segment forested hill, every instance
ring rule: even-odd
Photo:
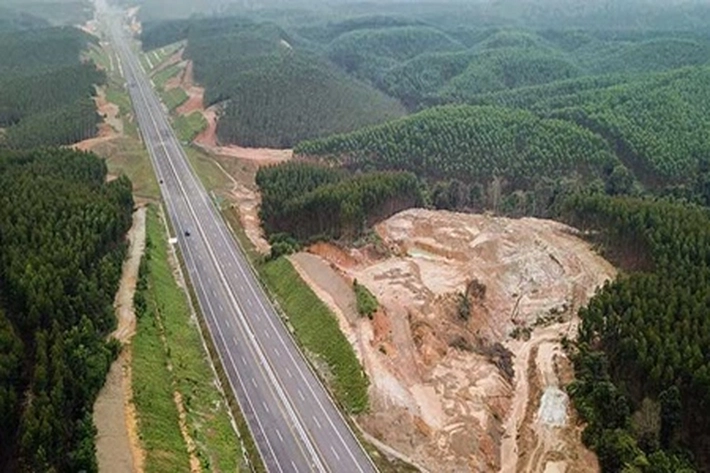
[[[0,6],[0,33],[15,31],[20,31],[47,27],[50,25],[47,21],[21,11],[14,10],[4,6]]]
[[[404,106],[409,113],[444,104],[478,104],[486,95],[522,92],[536,86],[555,86],[577,80],[587,84],[633,80],[642,75],[710,65],[710,39],[704,26],[703,8],[698,5],[699,18],[669,14],[664,23],[656,13],[664,8],[645,8],[642,2],[621,8],[610,4],[606,10],[579,5],[580,27],[575,29],[541,20],[543,16],[554,17],[551,11],[530,11],[530,2],[511,8],[509,18],[496,6],[468,5],[435,5],[414,1],[404,5],[385,4],[316,9],[305,6],[282,9],[242,9],[221,5],[222,11],[240,11],[240,16],[145,23],[142,34],[143,48],[150,49],[180,40],[187,40],[186,56],[195,62],[195,77],[206,87],[208,103],[224,105],[217,132],[220,140],[251,146],[291,147],[298,141],[353,130],[402,116]],[[623,28],[608,29],[608,11],[616,11],[627,16],[636,10],[637,20]],[[525,19],[540,18],[539,24]]]
[[[602,138],[572,123],[560,120],[542,119],[529,112],[490,107],[457,106],[436,108],[399,120],[345,135],[341,135],[318,141],[302,143],[294,150],[296,154],[337,164],[356,170],[409,170],[430,181],[456,181],[456,189],[435,199],[435,206],[446,208],[495,208],[517,214],[545,212],[549,198],[559,191],[565,179],[574,177],[578,180],[575,185],[585,185],[597,180],[604,181],[611,192],[622,192],[630,183],[618,178],[628,173]]]
[[[40,18],[46,22],[53,25],[76,25],[83,24],[93,18],[93,8],[91,0],[3,0],[2,5],[7,11],[20,16],[26,19],[32,18],[33,23]],[[0,9],[0,24],[2,23],[1,19],[4,15]]]
[[[710,322],[708,315],[710,296],[710,216],[707,210],[672,202],[585,195],[568,201],[564,214],[569,222],[584,230],[592,230],[596,241],[629,274],[605,286],[580,313],[582,320],[575,366],[578,380],[569,388],[577,408],[587,424],[583,439],[598,453],[603,472],[634,471],[669,473],[693,472],[693,461],[700,471],[706,471],[710,464]]]
[[[361,166],[409,169],[431,178],[458,178],[465,181],[488,180],[495,174],[513,182],[520,176],[555,176],[558,170],[570,175],[571,167],[554,167],[565,162],[546,159],[552,151],[559,152],[578,166],[586,162],[585,153],[595,156],[596,149],[610,152],[647,188],[660,191],[699,193],[710,204],[710,195],[705,195],[704,184],[710,165],[710,94],[710,67],[697,67],[639,77],[614,76],[566,81],[501,93],[477,96],[476,103],[525,109],[513,112],[511,108],[473,108],[447,107],[426,111],[403,120],[345,135],[299,144],[296,153],[313,157],[324,156]],[[478,110],[479,121],[486,125],[470,123],[464,130],[461,110]],[[554,123],[563,133],[543,127],[522,127],[523,116],[530,123]],[[516,127],[496,121],[501,116],[516,117]],[[564,148],[558,145],[566,136],[571,136]],[[510,159],[517,159],[519,171],[510,165]],[[588,139],[572,138],[570,130]],[[468,172],[462,167],[464,162],[471,166]],[[524,152],[535,143],[537,148]]]
[[[187,37],[186,57],[193,60],[195,79],[206,87],[206,104],[221,104],[222,110],[217,130],[219,139],[224,142],[249,146],[290,147],[300,140],[353,130],[363,126],[399,117],[404,113],[403,107],[395,100],[346,74],[325,58],[295,41],[280,28],[272,23],[254,23],[242,20],[229,20],[182,22],[166,25],[158,25],[153,29],[147,25],[143,37],[144,44],[157,46],[165,42]]]
[[[71,144],[95,135],[99,117],[93,100],[95,86],[105,81],[104,75],[91,62],[81,62],[81,54],[95,38],[73,27],[55,27],[0,33],[0,135],[0,148],[20,149],[38,146]]]
[[[53,471],[62,472],[97,471],[94,447],[95,430],[92,419],[92,407],[117,348],[104,340],[115,323],[112,304],[120,275],[124,252],[124,235],[130,225],[133,205],[130,182],[123,177],[106,184],[106,164],[95,156],[73,151],[56,149],[30,152],[0,152],[0,186],[3,190],[0,200],[0,439],[0,471]]]
[[[376,222],[407,208],[424,205],[424,198],[420,183],[414,174],[398,172],[377,172],[354,174],[329,167],[304,163],[293,162],[259,169],[256,180],[262,194],[260,213],[264,228],[273,246],[272,257],[293,250],[297,242],[306,242],[319,239],[340,239],[351,240],[360,236]]]

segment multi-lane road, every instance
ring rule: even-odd
[[[121,64],[143,139],[149,152],[188,273],[221,363],[267,469],[271,472],[305,472],[369,473],[377,470],[304,358],[255,277],[249,263],[193,171],[172,129],[166,114],[135,54],[130,47],[120,14],[109,9],[104,0],[96,0],[97,9]]]

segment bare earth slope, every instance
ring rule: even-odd
[[[517,220],[416,209],[399,213],[375,228],[384,245],[345,251],[322,243],[309,249],[322,260],[314,261],[314,256],[296,255],[291,259],[304,278],[334,310],[371,379],[371,412],[357,420],[368,432],[430,470],[440,472],[480,471],[531,472],[598,472],[594,456],[584,448],[563,388],[571,379],[572,370],[559,344],[563,336],[573,337],[577,326],[576,309],[587,302],[598,286],[615,275],[615,270],[568,227],[556,222],[534,219]],[[356,317],[350,295],[344,295],[338,277],[350,284],[353,279],[367,286],[377,297],[382,307],[372,321]],[[470,310],[461,310],[461,297],[467,292]]]

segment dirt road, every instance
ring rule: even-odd
[[[128,234],[130,244],[127,258],[123,265],[121,280],[114,304],[118,324],[116,329],[111,336],[119,340],[124,346],[121,354],[111,367],[105,383],[96,400],[93,417],[97,430],[96,444],[99,469],[102,473],[139,473],[143,471],[143,454],[139,443],[135,413],[131,402],[132,392],[130,369],[131,363],[130,339],[135,334],[136,322],[133,301],[141,259],[145,248],[145,233],[146,209],[142,206],[133,214],[133,224]]]

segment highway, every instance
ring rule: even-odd
[[[375,467],[302,354],[258,282],[247,259],[193,171],[187,158],[171,127],[166,113],[130,45],[122,23],[122,14],[108,8],[104,0],[96,0],[98,15],[104,23],[124,74],[142,136],[149,153],[188,274],[211,337],[230,385],[246,420],[268,472],[376,472]]]

